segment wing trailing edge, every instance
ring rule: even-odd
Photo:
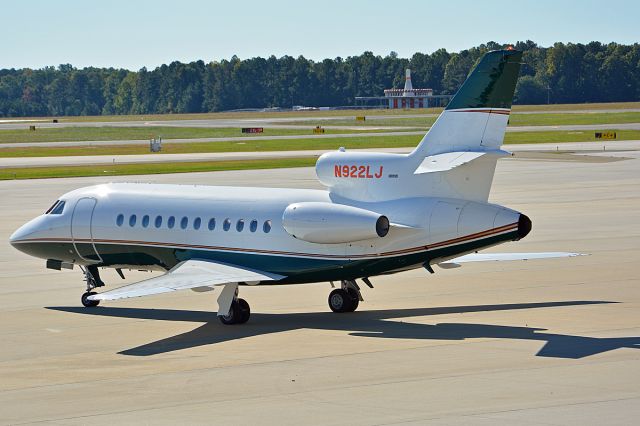
[[[90,296],[89,300],[115,300],[134,297],[138,297],[169,292],[186,289],[196,289],[200,290],[204,287],[208,287],[236,283],[255,283],[263,281],[275,281],[285,278],[284,276],[215,261],[194,259],[182,262],[163,275],[128,285],[102,293]]]

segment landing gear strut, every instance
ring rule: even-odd
[[[218,311],[218,317],[222,323],[226,325],[239,324],[244,324],[249,320],[250,314],[250,306],[244,299],[238,298],[238,284],[235,283],[225,285],[218,299],[219,310]]]
[[[341,280],[341,288],[333,290],[330,294],[328,299],[328,303],[331,310],[336,313],[353,312],[357,309],[361,300],[363,300],[360,291],[360,289],[354,280]]]
[[[86,307],[94,307],[99,304],[99,300],[89,300],[88,297],[97,293],[92,291],[94,288],[104,286],[104,283],[101,281],[97,267],[94,265],[89,266],[85,268],[81,265],[79,265],[84,275],[84,280],[86,283],[86,292],[82,294],[81,299],[81,303]]]

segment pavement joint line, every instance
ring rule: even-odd
[[[113,411],[101,413],[33,421],[13,424],[18,425],[41,423],[55,421],[68,420],[129,413],[151,411],[169,408],[195,406],[205,404],[219,404],[231,401],[246,401],[273,398],[282,398],[298,394],[307,394],[322,391],[349,390],[404,383],[418,382],[426,378],[422,377],[412,379],[389,381],[383,381],[375,383],[354,385],[345,387],[329,386],[322,389],[299,391],[284,392],[277,395],[261,395],[229,399],[219,399],[213,400],[203,399],[199,401],[187,401],[180,403],[127,410]],[[571,406],[605,402],[639,399],[636,395],[632,397],[558,404],[540,405],[532,407],[493,411],[478,414],[491,414],[513,412],[535,409]],[[523,368],[500,370],[493,368],[474,373],[432,377],[428,380],[443,380],[454,378],[485,375],[489,373],[509,373],[523,370]],[[565,368],[561,366],[527,368],[528,371],[542,369]],[[169,372],[150,375],[135,376],[137,378],[157,375],[174,374],[178,372]],[[180,370],[184,372],[202,371],[207,369],[194,369],[192,370]],[[598,364],[607,364],[623,361],[605,361]],[[357,356],[361,353],[338,355],[341,356]],[[476,415],[476,414],[457,414],[464,417]],[[333,356],[323,356],[316,359],[333,358]],[[281,361],[265,362],[264,364],[279,362],[290,362],[288,361]],[[232,368],[243,367],[243,365],[230,367],[220,367],[223,368]],[[440,417],[424,418],[426,420],[432,420]],[[409,350],[422,349],[419,347],[407,349]],[[78,384],[87,382],[75,382],[71,384]],[[106,379],[101,381],[117,380],[115,379]],[[410,419],[405,422],[415,421]],[[60,386],[58,385],[46,385],[50,386]]]
[[[480,415],[495,414],[507,413],[539,409],[544,409],[562,407],[577,406],[596,403],[602,403],[620,401],[626,401],[631,400],[640,399],[638,396],[632,396],[628,397],[605,399],[597,399],[588,401],[558,404],[541,404],[533,407],[519,408],[504,410],[492,411],[480,413]],[[471,416],[475,416],[472,414],[470,415],[460,415],[464,417]]]

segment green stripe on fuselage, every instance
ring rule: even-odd
[[[446,247],[390,257],[375,257],[364,259],[326,259],[300,256],[276,255],[228,251],[119,244],[95,244],[103,262],[97,266],[128,265],[139,267],[160,266],[168,270],[182,261],[192,259],[204,259],[232,264],[286,276],[284,280],[265,284],[293,284],[313,282],[335,281],[380,275],[420,267],[433,259],[453,256],[481,249],[518,238],[517,231]],[[67,253],[74,248],[71,243],[25,243],[32,246],[29,250],[38,252],[40,257],[58,259],[60,253]],[[85,252],[93,248],[87,243],[78,244],[81,251]]]

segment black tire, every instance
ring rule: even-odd
[[[98,300],[89,300],[88,298],[89,296],[97,294],[96,292],[85,292],[81,297],[81,303],[86,307],[94,307],[98,305],[99,305],[100,301]]]
[[[352,303],[349,312],[353,312],[358,308],[360,300],[357,291],[351,288],[348,288],[347,291],[351,297],[351,301]]]
[[[248,303],[246,300],[239,298],[237,301],[240,313],[240,317],[238,322],[236,323],[240,324],[244,324],[249,320],[250,316],[250,307]]]
[[[328,303],[330,308],[333,312],[340,313],[349,312],[351,309],[353,304],[353,300],[350,294],[346,291],[342,289],[334,289],[330,294],[328,298]]]
[[[238,323],[240,316],[240,309],[238,305],[237,301],[234,300],[231,304],[230,309],[228,315],[222,315],[218,317],[221,322],[226,325],[230,325]]]
[[[249,320],[250,316],[250,307],[248,303],[243,299],[237,299],[232,302],[229,313],[228,315],[220,316],[218,317],[223,324],[227,325],[240,324],[244,324]]]

